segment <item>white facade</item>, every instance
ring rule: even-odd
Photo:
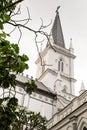
[[[19,105],[26,108],[29,111],[40,112],[42,116],[47,118],[49,120],[47,124],[47,126],[48,130],[87,130],[87,91],[85,91],[85,88],[83,83],[82,83],[79,97],[76,97],[74,91],[74,84],[76,80],[74,78],[74,58],[75,60],[74,50],[72,46],[72,41],[70,44],[70,48],[66,50],[65,46],[61,24],[59,16],[59,13],[57,12],[51,32],[50,41],[47,45],[45,49],[41,52],[41,55],[42,59],[38,57],[36,61],[37,69],[37,73],[35,82],[37,86],[37,90],[30,95],[29,95],[24,91],[25,83],[31,79],[28,76],[20,75],[17,76],[17,82],[16,93],[12,89],[10,94],[8,89],[4,91],[7,96],[12,94],[16,94],[17,95],[15,96],[19,98]],[[0,89],[1,97],[3,96],[3,91],[4,90]]]
[[[51,31],[50,44],[48,44],[46,48],[41,52],[42,62],[41,64],[41,58],[38,58],[36,62],[37,66],[37,77],[38,81],[42,82],[42,83],[53,91],[57,94],[55,108],[54,114],[50,120],[48,121],[47,126],[48,130],[87,130],[87,91],[85,91],[85,88],[83,83],[82,83],[79,97],[75,97],[74,88],[74,84],[76,80],[74,78],[74,58],[75,60],[74,50],[72,46],[72,41],[71,41],[69,49],[66,49],[65,46],[62,30],[58,12],[57,12],[52,30]]]
[[[59,93],[57,90],[57,86],[55,85],[60,84],[61,84],[62,90],[63,90],[65,86],[66,88],[67,93],[70,93],[74,95],[74,81],[75,83],[74,74],[74,65],[73,61],[75,57],[71,52],[71,51],[66,49],[55,46],[50,47],[49,45],[45,50],[41,53],[43,61],[44,61],[44,63],[41,67],[41,63],[40,59],[37,59],[36,63],[37,65],[37,79],[42,82],[48,87],[49,87],[53,90],[56,89],[56,92]],[[44,66],[44,71],[43,69]],[[56,48],[56,52],[55,50]]]

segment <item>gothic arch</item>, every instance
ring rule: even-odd
[[[87,122],[87,118],[83,117],[82,117],[78,123],[78,130],[85,130],[87,129]],[[85,128],[86,128],[86,129],[85,129]]]
[[[63,72],[64,70],[64,62],[63,58],[59,58],[58,63],[58,71]]]
[[[68,88],[67,87],[65,84],[63,87],[63,90],[62,91],[66,93]]]
[[[61,81],[57,79],[54,84],[54,91],[56,91],[60,93],[62,90],[63,89]]]

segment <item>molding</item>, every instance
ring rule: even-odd
[[[76,82],[77,80],[69,76],[64,74],[64,73],[59,74],[61,75],[61,77],[65,78],[63,79],[68,79],[70,81]]]
[[[54,44],[55,45],[52,44],[50,45],[49,45],[40,53],[42,58],[47,54],[48,50],[50,50],[50,49],[54,51],[55,52],[62,54],[70,58],[75,59],[77,57],[73,54],[72,54],[70,50],[68,49],[63,48]],[[35,63],[38,64],[36,63],[40,62],[40,57],[38,57]]]
[[[57,122],[49,129],[48,130],[54,130],[54,129],[59,129],[62,128],[64,126],[70,123],[69,122],[72,122],[71,119],[75,114],[77,118],[80,114],[77,113],[78,110],[81,113],[79,110],[79,109],[82,109],[83,112],[87,111],[86,108],[87,108],[87,102],[82,105],[73,111],[71,113],[65,116],[63,119]],[[57,113],[55,115],[57,114],[58,117],[58,114],[60,114],[60,112],[59,113]],[[82,107],[84,107],[84,109]],[[65,108],[63,110],[66,109]],[[80,130],[79,128],[78,130]],[[62,113],[62,110],[61,110]],[[49,120],[50,121],[51,119]],[[86,121],[87,122],[87,120]],[[61,124],[63,124],[61,125]],[[85,110],[84,110],[85,109]]]
[[[42,100],[39,98],[33,97],[31,94],[30,98],[38,101],[43,102],[52,106],[52,105],[54,106],[56,106],[52,104],[54,103],[50,103],[46,101]]]
[[[85,127],[87,128],[87,118],[85,117],[81,117],[81,118],[78,123],[78,128],[79,130],[83,130],[84,126]]]
[[[49,91],[50,92],[40,89],[40,87],[39,89],[37,85],[37,89],[33,92],[40,94],[42,94],[44,97],[44,95],[50,98],[55,99],[56,99],[56,94],[54,93],[50,90],[48,89],[50,88],[48,88],[43,84]],[[22,87],[24,90],[25,85],[26,84],[21,81],[17,81],[17,85],[18,87]],[[23,93],[21,92],[17,92],[21,94]]]
[[[77,57],[75,55],[71,53],[69,49],[67,49],[60,47],[56,45],[53,45],[52,48],[59,53],[71,58],[75,59]]]

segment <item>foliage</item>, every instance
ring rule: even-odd
[[[26,54],[20,55],[19,47],[18,44],[12,43],[6,38],[11,35],[7,34],[4,31],[4,24],[10,21],[11,17],[12,14],[15,9],[16,5],[16,1],[14,0],[1,0],[0,3],[0,86],[3,90],[6,89],[14,88],[15,91],[16,83],[16,76],[18,73],[22,73],[25,69],[28,69],[28,64],[26,63],[29,59]],[[18,100],[15,96],[11,97],[4,97],[3,95],[3,98],[0,98],[0,130],[21,130],[25,125],[25,129],[34,130],[32,129],[37,128],[37,130],[46,130],[45,124],[46,122],[45,118],[44,118],[38,113],[36,114],[32,112],[28,112],[24,109],[19,108],[18,104]],[[31,81],[25,84],[25,86],[24,90],[29,94],[31,94],[37,87],[35,84],[34,80],[31,80]],[[19,0],[18,2],[22,1],[23,0]],[[29,129],[28,127],[29,125]]]
[[[0,86],[4,88],[8,88],[10,86],[15,87],[16,83],[16,76],[15,74],[23,72],[23,70],[28,69],[28,64],[27,66],[26,61],[28,61],[28,57],[27,56],[23,54],[22,56],[20,55],[19,54],[19,48],[17,44],[11,44],[9,41],[5,40],[6,33],[5,35],[4,31],[1,35],[0,40]],[[12,73],[13,72],[15,73]]]
[[[0,11],[0,29],[3,29],[4,28],[3,24],[4,26],[4,23],[8,22],[10,19],[11,14],[14,9],[15,9],[15,5],[8,8],[6,8],[5,7],[9,6],[10,5],[15,1],[13,0],[1,0],[0,3],[0,9],[3,9],[4,10]],[[5,8],[6,9],[4,9],[2,8]]]
[[[47,130],[45,125],[46,121],[46,119],[41,116],[40,113],[36,113],[29,111],[31,112],[27,112],[25,109],[21,108],[18,109],[18,99],[14,97],[12,98],[7,97],[7,98],[0,99],[0,129],[3,130],[19,130],[23,129],[24,126],[25,128],[25,130],[27,129],[28,130],[34,130],[32,129],[37,128],[37,130]],[[3,105],[4,102],[7,105]]]

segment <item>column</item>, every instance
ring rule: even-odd
[[[73,124],[73,130],[77,130],[77,123],[75,121]]]

